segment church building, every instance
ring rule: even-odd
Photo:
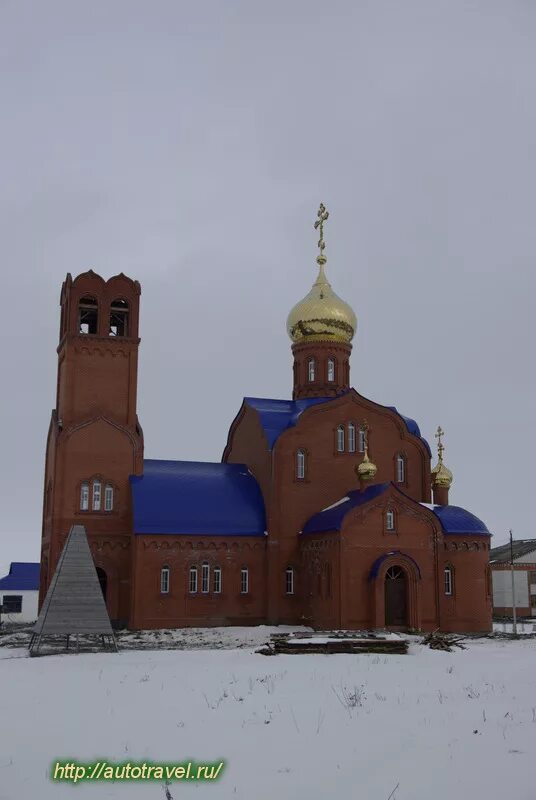
[[[293,399],[244,398],[230,429],[220,463],[144,459],[144,438],[136,408],[141,284],[121,274],[106,280],[92,271],[66,278],[62,286],[56,402],[50,424],[46,448],[40,586],[42,604],[71,525],[84,524],[110,616],[115,625],[143,629],[222,625],[299,624],[321,629],[379,629],[476,632],[491,630],[490,532],[479,518],[448,501],[452,475],[443,461],[442,430],[437,429],[438,457],[434,467],[430,448],[413,419],[363,396],[350,385],[350,358],[357,320],[351,307],[336,295],[326,277],[324,226],[329,214],[321,205],[315,225],[320,234],[317,277],[309,293],[291,309],[287,322],[293,357]]]

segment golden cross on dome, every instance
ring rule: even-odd
[[[368,448],[368,435],[369,427],[368,423],[366,419],[364,419],[362,424],[361,427],[362,432],[363,430],[364,440],[364,446],[366,452]]]
[[[444,432],[441,428],[441,426],[438,426],[435,436],[438,440],[438,446],[437,444],[438,452],[438,457],[441,462],[442,460],[442,455],[444,450],[444,446],[442,443],[441,438],[444,434]]]
[[[325,248],[324,233],[324,223],[329,219],[329,213],[321,202],[317,215],[317,219],[314,224],[315,230],[320,228],[320,237],[318,242],[318,246],[320,251],[319,255],[317,259],[318,263],[325,263],[326,259],[323,253]]]

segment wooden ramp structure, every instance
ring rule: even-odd
[[[47,641],[57,645],[59,639],[64,645],[64,649],[68,651],[71,637],[75,635],[77,648],[80,634],[85,639],[89,636],[92,642],[96,637],[102,648],[117,652],[117,646],[84,526],[80,525],[73,525],[69,533],[37,621],[33,629],[29,649],[31,655],[38,655],[41,645]]]

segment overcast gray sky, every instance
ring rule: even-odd
[[[60,286],[68,270],[74,275],[91,268],[106,277],[122,271],[142,282],[139,408],[147,457],[220,461],[229,426],[245,395],[290,398],[292,378],[290,346],[285,330],[286,313],[315,280],[315,214],[321,200],[331,212],[326,231],[329,279],[337,292],[353,306],[359,320],[352,361],[352,383],[363,395],[416,418],[430,443],[439,422],[445,430],[445,461],[455,474],[450,499],[482,517],[502,544],[511,526],[516,537],[536,537],[529,504],[534,476],[534,261],[536,253],[536,2],[401,0],[226,2],[0,0],[0,141],[2,188],[0,200],[2,479],[0,483],[0,567],[12,560],[38,560],[46,434],[55,393]]]

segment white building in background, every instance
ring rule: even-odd
[[[0,579],[0,618],[2,622],[32,622],[37,619],[38,613],[39,580],[40,564],[28,562],[12,562],[8,575]]]
[[[536,617],[536,539],[530,540],[515,540],[512,545],[514,573],[514,593],[517,617]],[[493,613],[497,616],[512,616],[513,611],[512,594],[511,563],[511,556],[510,543],[490,550],[490,564],[492,576],[493,596]]]

